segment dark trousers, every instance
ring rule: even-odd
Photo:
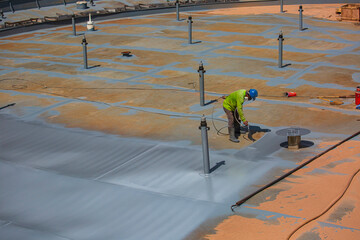
[[[240,126],[239,122],[242,122],[239,119],[238,112],[236,111],[231,111],[223,107],[224,110],[228,119],[228,127],[231,128],[235,128],[235,132],[241,133],[240,132]],[[238,120],[238,121],[236,120],[237,118]]]

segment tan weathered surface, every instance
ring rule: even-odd
[[[193,13],[193,39],[200,43],[187,45],[187,21],[175,21],[175,13],[159,15],[95,22],[96,31],[87,33],[89,65],[91,69],[83,70],[81,35],[74,37],[70,26],[0,38],[2,66],[13,70],[2,75],[2,79],[15,78],[28,80],[19,90],[5,82],[0,82],[1,89],[11,89],[20,93],[32,93],[55,96],[75,101],[53,108],[60,114],[54,115],[45,112],[38,116],[46,120],[69,126],[110,132],[122,135],[170,140],[187,140],[199,145],[198,117],[204,114],[208,116],[209,125],[213,112],[222,112],[221,100],[203,109],[199,108],[199,88],[197,68],[200,60],[204,61],[206,85],[206,101],[215,100],[220,96],[242,88],[257,88],[260,93],[259,100],[244,106],[245,114],[250,123],[273,127],[296,125],[320,132],[349,134],[359,125],[352,99],[341,99],[347,104],[334,106],[325,101],[317,100],[316,96],[353,94],[350,90],[327,87],[317,87],[311,84],[334,84],[351,89],[358,83],[352,78],[358,74],[359,61],[358,46],[353,52],[334,55],[326,51],[339,51],[354,46],[358,38],[357,27],[351,24],[317,21],[305,18],[305,24],[309,29],[300,33],[295,22],[297,10],[291,5],[287,13],[280,16],[277,6],[268,8],[265,12],[259,8],[255,11],[264,15],[251,15],[251,9],[234,9],[207,11]],[[285,38],[284,60],[292,65],[282,69],[277,69],[277,24],[285,24],[282,28]],[[252,143],[244,139],[239,145],[228,142],[226,136],[218,136],[213,128],[209,133],[212,148],[238,148]],[[283,93],[296,90],[298,97],[286,98]],[[216,128],[226,127],[226,122],[215,120]],[[122,57],[121,51],[130,50],[133,57]],[[309,81],[303,85],[293,88],[299,79]],[[78,34],[86,29],[84,24],[77,24]],[[192,114],[193,118],[171,116],[170,115]],[[311,28],[310,23],[325,30],[321,32]],[[254,138],[258,139],[265,133],[255,133]],[[340,31],[327,31],[327,26]],[[304,15],[310,14],[305,5]],[[187,18],[188,14],[181,13],[181,18]],[[17,95],[22,99],[27,99],[26,95]],[[345,114],[335,110],[349,110]],[[122,107],[133,108],[127,116],[128,109]],[[225,114],[218,116],[225,121]],[[19,104],[13,109],[22,109]],[[97,102],[104,107],[98,109]],[[3,97],[3,105],[8,103]],[[336,66],[321,65],[330,63]],[[322,63],[316,67],[313,63]],[[337,38],[347,40],[341,42]]]
[[[359,154],[360,154],[359,141],[350,141],[332,151],[298,171],[289,177],[289,181],[283,181],[262,192],[248,201],[252,208],[265,211],[266,219],[259,219],[254,216],[241,214],[232,216],[226,219],[215,228],[217,230],[215,234],[209,235],[205,238],[210,240],[255,239],[287,239],[294,230],[304,222],[319,216],[318,218],[296,231],[290,239],[323,239],[329,237],[332,239],[356,239],[360,237],[359,230],[335,228],[322,224],[327,223],[344,226],[344,227],[358,229],[358,223],[360,220],[360,214],[359,197],[356,190],[360,187],[360,177],[358,173],[350,183],[351,178],[360,167]],[[349,188],[344,195],[333,207],[326,211],[342,194],[349,184]],[[320,147],[328,148],[337,142],[324,142]],[[274,212],[287,215],[289,217],[275,217]]]
[[[209,128],[209,145],[212,150],[237,149],[252,144],[247,135],[240,136],[240,145],[228,141],[228,136],[218,135],[216,129],[226,134],[226,118],[222,109],[222,99],[203,108],[199,106],[198,63],[203,60],[206,72],[205,77],[206,101],[216,100],[222,95],[243,88],[255,88],[259,90],[258,100],[244,105],[244,113],[251,126],[260,126],[264,130],[280,127],[298,126],[329,137],[335,134],[349,135],[360,129],[359,112],[355,107],[353,98],[330,98],[343,101],[344,105],[331,105],[326,101],[316,99],[317,96],[329,96],[352,95],[359,82],[360,66],[359,27],[353,24],[325,21],[319,18],[335,19],[333,12],[339,5],[311,5],[312,11],[304,4],[304,26],[309,28],[299,33],[297,23],[298,6],[286,6],[287,13],[279,14],[279,6],[213,10],[194,13],[193,40],[202,42],[191,45],[187,44],[187,21],[175,21],[175,14],[119,19],[95,23],[96,32],[86,32],[90,70],[83,69],[81,40],[83,35],[72,36],[72,27],[68,26],[0,38],[0,107],[15,102],[16,105],[3,110],[26,119],[38,119],[72,128],[80,128],[124,136],[169,141],[187,141],[191,144],[201,145],[201,137],[198,129],[201,114],[207,115]],[[359,140],[348,143],[314,165],[300,171],[293,177],[268,190],[249,202],[256,209],[266,212],[265,220],[250,214],[235,215],[225,219],[212,220],[194,239],[200,239],[207,235],[206,239],[283,239],[304,219],[310,218],[337,196],[348,178],[359,165]],[[338,239],[359,239],[359,232],[346,229],[324,227],[319,221],[358,229],[359,216],[358,175],[344,198],[319,220],[309,224],[294,236],[312,239],[329,236]],[[284,64],[291,64],[281,69],[277,68],[278,44],[277,38],[280,28],[284,34]],[[290,161],[296,163],[306,160],[288,153],[283,159],[291,155]],[[283,93],[295,90],[297,97],[287,98]],[[258,141],[265,133],[256,131],[252,137]],[[284,173],[285,169],[273,169],[273,177]],[[86,30],[85,24],[77,24],[78,34]],[[133,57],[122,57],[121,51],[130,50]],[[288,214],[294,217],[273,217],[274,213]],[[329,142],[319,146],[325,149],[335,142]],[[320,137],[314,140],[322,142],[325,138]],[[181,18],[187,18],[190,14],[182,14]],[[223,222],[215,228],[216,222]],[[308,150],[310,155],[316,150]],[[214,115],[214,126],[211,120]],[[306,151],[300,148],[299,153]]]

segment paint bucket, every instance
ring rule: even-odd
[[[288,97],[292,97],[296,96],[296,92],[287,92],[284,94]]]
[[[89,14],[89,21],[87,23],[87,30],[91,31],[95,31],[94,24],[94,23],[91,19],[91,14]]]
[[[94,25],[93,22],[88,21],[87,24],[87,30],[90,31],[95,31]]]

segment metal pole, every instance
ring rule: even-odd
[[[203,66],[203,64],[201,60],[198,71],[199,73],[199,84],[200,100],[200,106],[204,106],[205,105],[204,102],[204,73],[206,72]]]
[[[199,127],[199,128],[201,131],[202,141],[203,159],[204,170],[204,174],[209,174],[210,172],[210,167],[209,154],[208,139],[208,135],[207,131],[210,129],[207,125],[206,119],[204,115],[201,118],[201,123]]]
[[[283,40],[284,40],[282,31],[281,31],[278,38],[279,44],[279,51],[278,66],[280,68],[282,68],[283,64]]]
[[[192,18],[190,15],[188,18],[189,28],[188,26],[189,36],[188,43],[191,44],[192,44],[192,22],[193,24]]]
[[[13,13],[16,11],[14,9],[11,1],[9,1],[9,5],[12,12]]]
[[[176,4],[175,2],[176,6],[176,11],[177,21],[180,21],[179,16],[179,0],[176,0]]]
[[[72,23],[73,31],[73,35],[76,36],[76,28],[75,21],[75,17],[73,14],[72,19]]]
[[[299,11],[298,9],[299,13],[299,30],[302,31],[303,31],[303,18],[302,14],[303,10],[301,4],[299,7]]]
[[[38,8],[39,9],[40,9],[40,5],[38,0],[36,0],[36,4]]]
[[[283,9],[283,0],[280,0],[280,12],[283,13],[284,12]]]
[[[88,69],[87,56],[87,45],[88,43],[86,41],[85,34],[84,37],[82,41],[83,49],[83,57],[84,65],[84,69]]]

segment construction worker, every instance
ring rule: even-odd
[[[237,143],[240,141],[236,138],[235,133],[235,128],[234,121],[236,116],[235,112],[236,110],[240,119],[238,120],[242,121],[245,126],[248,126],[248,122],[245,118],[243,111],[243,104],[245,100],[252,100],[254,101],[258,95],[258,91],[255,89],[251,89],[248,91],[244,89],[241,89],[234,92],[227,96],[223,96],[222,98],[225,99],[223,103],[223,108],[227,116],[228,120],[228,129],[230,137],[229,140],[233,142]]]

